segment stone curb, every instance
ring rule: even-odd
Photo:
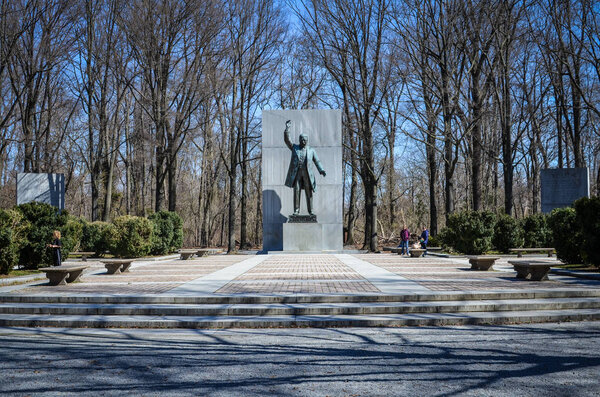
[[[31,314],[85,316],[101,315],[106,316],[258,316],[323,315],[368,315],[422,313],[506,312],[510,311],[600,309],[600,299],[594,298],[567,298],[523,300],[456,301],[368,303],[308,304],[213,304],[205,305],[159,304],[144,305],[134,304],[84,304],[8,303],[0,304],[0,314]]]
[[[600,273],[581,272],[563,269],[551,268],[550,273],[558,275],[567,276],[584,279],[595,280],[600,280]]]
[[[366,316],[330,315],[263,317],[230,317],[226,318],[206,317],[191,317],[157,316],[153,317],[131,316],[91,316],[87,319],[59,317],[60,316],[49,317],[45,315],[0,315],[0,327],[35,327],[98,328],[268,328],[291,327],[358,327],[425,326],[474,325],[486,325],[572,321],[600,321],[600,309],[583,309],[581,310],[552,310],[540,311],[453,313],[381,315]]]
[[[267,304],[344,303],[402,302],[448,301],[489,300],[522,299],[568,298],[600,297],[600,289],[539,289],[537,290],[527,290],[481,291],[473,292],[451,291],[443,293],[436,291],[421,291],[417,294],[340,294],[336,295],[300,294],[286,295],[282,294],[272,295],[260,295],[256,294],[248,295],[222,295],[182,296],[162,294],[158,295],[104,295],[100,294],[88,295],[32,295],[6,294],[0,295],[0,303],[77,303],[100,304],[260,304]]]

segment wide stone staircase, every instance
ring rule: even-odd
[[[79,295],[57,296],[7,294],[0,296],[0,326],[29,327],[141,328],[249,328],[304,327],[368,327],[391,326],[432,326],[478,324],[501,324],[600,320],[600,289],[565,289],[522,291],[518,290],[487,292],[438,292],[398,295],[280,295],[178,296],[156,295],[127,296],[119,295]]]

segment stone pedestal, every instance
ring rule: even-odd
[[[283,226],[283,251],[323,251],[323,225],[316,223],[285,223]]]

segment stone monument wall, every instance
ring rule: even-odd
[[[303,251],[341,251],[343,247],[343,195],[341,110],[272,110],[263,112],[262,119],[262,186],[263,208],[263,250],[268,251],[294,250]],[[317,185],[313,200],[313,212],[317,215],[318,225],[306,226],[311,224],[287,224],[288,218],[293,212],[293,189],[284,185],[292,153],[284,141],[285,120],[291,120],[290,138],[293,143],[298,143],[300,133],[308,134],[308,145],[314,148],[323,167],[327,173],[326,177],[321,176],[314,165],[310,164],[314,173]],[[301,192],[301,214],[307,213],[304,191]],[[292,225],[303,225],[294,230],[291,229]],[[284,224],[287,230],[284,234]]]
[[[17,205],[34,201],[46,203],[56,207],[61,210],[64,210],[65,201],[65,181],[64,174],[28,173],[17,173]]]
[[[589,197],[590,193],[589,176],[588,168],[564,168],[562,169],[545,169],[541,170],[540,178],[541,184],[541,200],[542,212],[547,213],[551,212],[554,208],[568,207],[576,200],[583,197]]]

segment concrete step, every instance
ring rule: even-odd
[[[332,295],[301,294],[285,295],[218,295],[196,296],[171,296],[167,294],[155,295],[103,295],[99,294],[91,295],[32,295],[10,294],[0,295],[0,303],[68,303],[79,304],[83,303],[94,304],[140,304],[145,305],[156,304],[272,304],[319,303],[352,303],[450,301],[491,300],[524,299],[569,298],[600,297],[600,289],[567,288],[555,289],[545,289],[541,288],[533,290],[512,290],[471,292],[449,291],[444,292],[434,291],[420,291],[414,294],[399,294],[395,295],[373,294],[350,295],[346,294]]]
[[[535,299],[491,300],[447,301],[397,302],[345,303],[239,304],[107,304],[81,303],[0,303],[0,314],[25,314],[87,316],[101,315],[106,316],[258,316],[359,315],[396,314],[413,313],[450,313],[473,312],[523,311],[544,310],[591,309],[600,309],[600,298],[592,297],[590,298],[557,298]]]
[[[8,314],[0,314],[0,326],[27,327],[105,328],[267,328],[290,327],[357,327],[402,326],[438,326],[480,324],[502,324],[600,320],[600,309],[578,309],[574,310],[547,310],[490,312],[445,313],[395,314],[365,315],[323,315],[301,316],[101,316],[97,315],[80,317],[76,316]]]

